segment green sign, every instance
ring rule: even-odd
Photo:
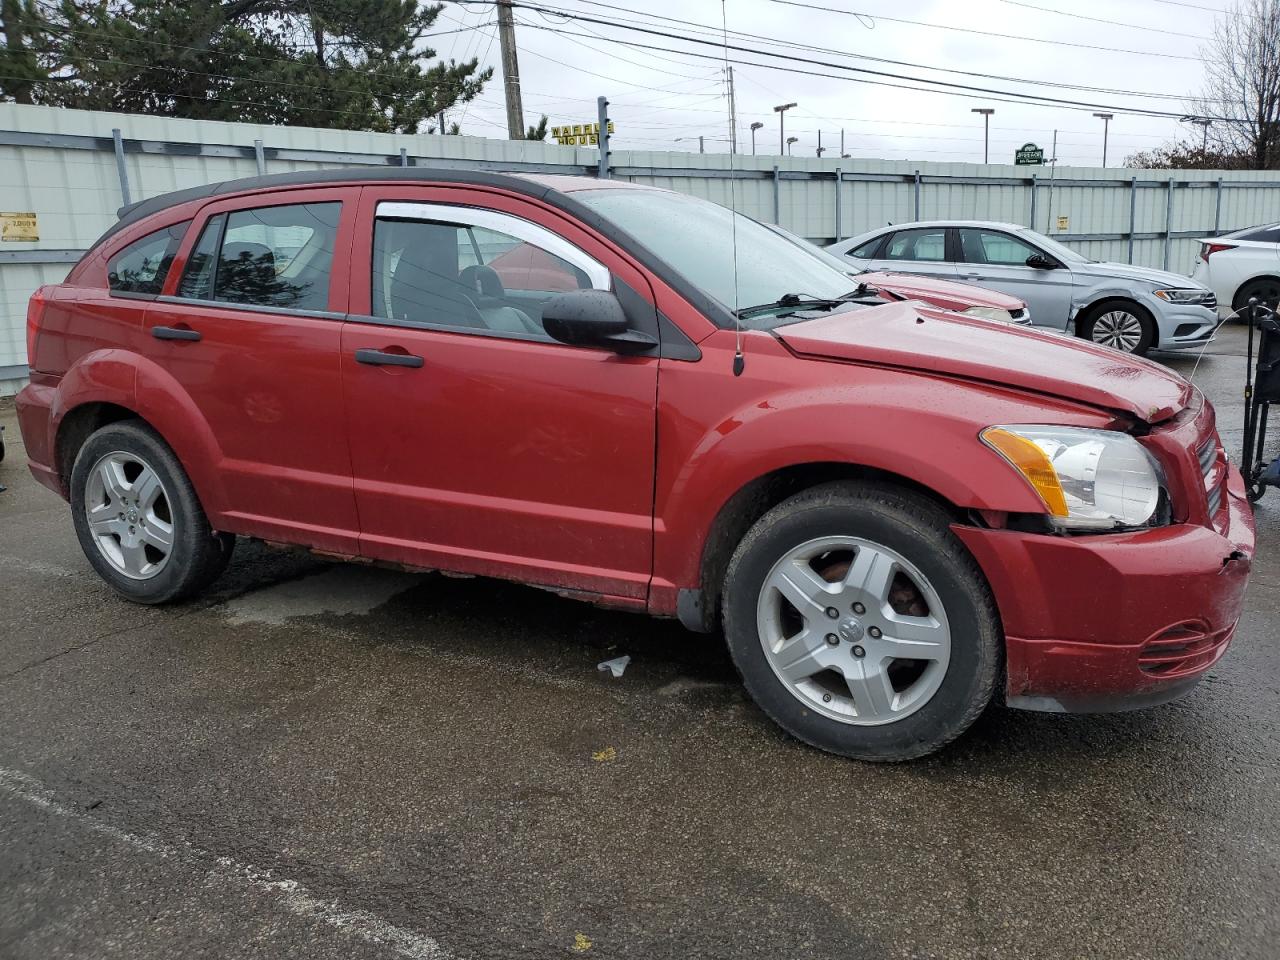
[[[1043,164],[1044,160],[1044,150],[1033,143],[1029,142],[1016,150],[1015,155],[1015,165],[1036,165]]]

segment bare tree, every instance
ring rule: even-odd
[[[1206,152],[1223,156],[1239,156],[1246,166],[1256,169],[1280,167],[1280,0],[1244,0],[1216,21],[1213,38],[1201,51],[1206,63],[1204,84],[1201,96],[1192,100],[1192,109],[1198,115],[1211,121],[1206,130]]]

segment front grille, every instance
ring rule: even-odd
[[[1164,678],[1175,678],[1195,673],[1214,663],[1232,637],[1233,626],[1210,632],[1202,622],[1188,621],[1166,629],[1143,645],[1138,656],[1138,667],[1148,675]]]
[[[1197,451],[1197,457],[1205,485],[1209,518],[1212,523],[1222,506],[1223,485],[1221,481],[1215,482],[1214,476],[1218,457],[1217,436],[1210,436]]]

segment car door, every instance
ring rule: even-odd
[[[149,306],[143,323],[150,331],[151,357],[182,387],[208,425],[219,452],[217,475],[228,509],[217,521],[221,529],[351,554],[358,551],[358,529],[348,447],[345,439],[339,349],[347,292],[346,271],[333,271],[334,262],[347,262],[354,213],[354,189],[294,190],[267,200],[261,197],[215,202],[202,210],[179,255],[184,269],[171,271],[164,294]]]
[[[868,269],[872,271],[885,271],[916,274],[951,280],[957,279],[957,268],[952,250],[949,246],[946,226],[902,229],[894,232],[883,246],[876,251],[875,259],[870,261]]]
[[[542,306],[567,288],[615,289],[637,322],[657,323],[652,293],[643,274],[613,248],[571,221],[529,200],[471,189],[367,187],[362,198],[352,269],[353,308],[341,342],[348,427],[364,555],[413,565],[502,577],[640,601],[646,596],[651,569],[657,356],[623,356],[608,350],[558,343],[541,328]],[[504,283],[518,278],[521,286],[508,292]]]
[[[981,285],[1022,299],[1028,306],[1033,324],[1065,331],[1071,315],[1073,279],[1070,269],[1060,261],[1023,239],[1009,232],[995,229],[962,227],[957,229],[961,260],[959,279]],[[1027,259],[1036,255],[1057,266],[1050,269],[1027,266]]]

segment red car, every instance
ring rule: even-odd
[[[1210,404],[1177,373],[1087,343],[850,292],[848,277],[758,224],[702,200],[623,182],[414,169],[290,174],[189,189],[133,205],[60,284],[40,289],[29,306],[30,384],[19,397],[18,416],[34,476],[69,501],[75,528],[91,566],[126,599],[153,604],[192,595],[225,569],[237,535],[300,545],[324,554],[519,580],[613,607],[679,619],[695,631],[722,630],[748,690],[766,713],[801,740],[853,757],[897,760],[929,753],[961,733],[994,697],[1035,710],[1104,710],[1160,703],[1185,692],[1224,654],[1241,611],[1255,533],[1241,478],[1222,453]],[[537,273],[503,279],[489,259],[525,243],[543,251]]]

